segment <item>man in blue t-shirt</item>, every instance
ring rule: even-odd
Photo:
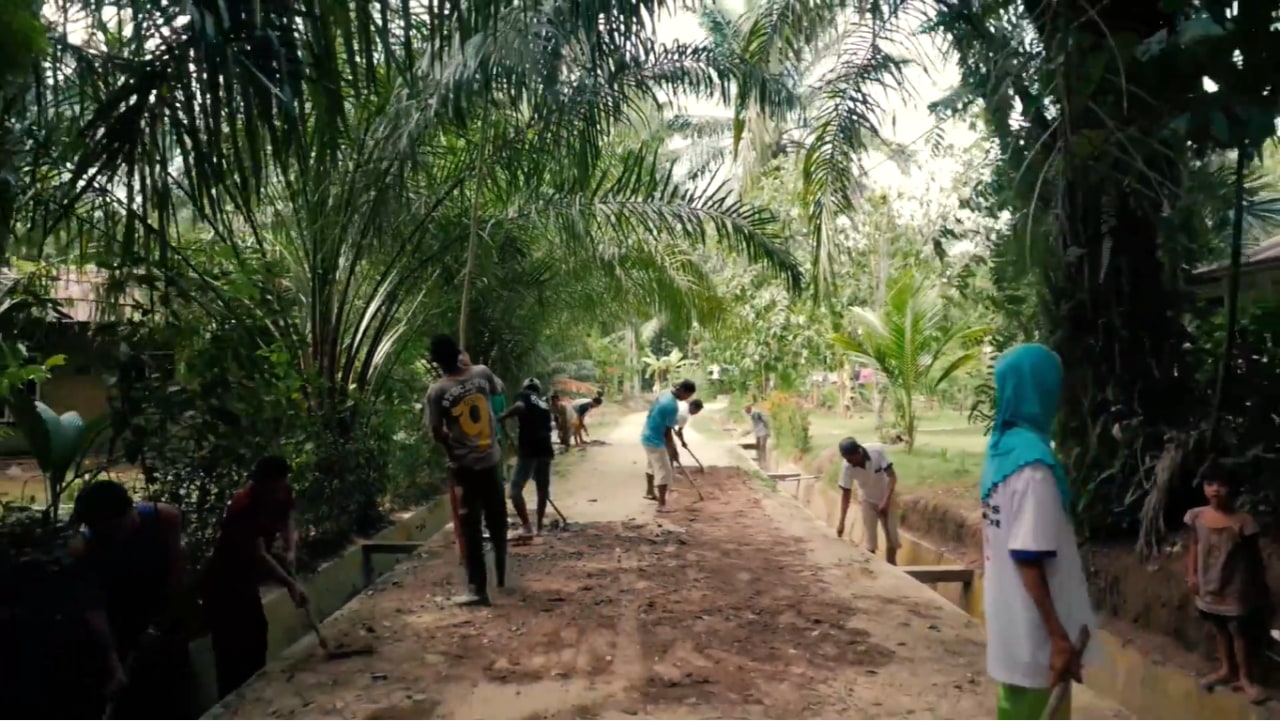
[[[670,510],[666,503],[667,491],[673,476],[673,460],[678,457],[672,428],[678,424],[679,402],[689,400],[696,392],[696,386],[693,381],[686,379],[676,384],[671,390],[661,393],[653,403],[646,418],[641,438],[647,458],[646,480],[647,484],[646,498],[658,501],[658,512],[666,512]],[[658,491],[655,496],[655,482]]]

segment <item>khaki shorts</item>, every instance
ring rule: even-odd
[[[891,501],[884,516],[880,515],[877,505],[866,501],[861,501],[862,520],[864,529],[864,540],[865,548],[873,554],[877,549],[878,543],[878,528],[883,527],[887,545],[891,548],[896,549],[900,547],[896,504]]]
[[[666,447],[653,448],[645,446],[648,473],[654,477],[655,486],[670,486],[674,473],[669,453]]]

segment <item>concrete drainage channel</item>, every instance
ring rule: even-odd
[[[304,581],[317,618],[322,622],[370,586],[380,576],[391,571],[399,562],[416,551],[450,521],[448,502],[442,499],[404,517],[369,540],[356,543]],[[311,632],[306,616],[295,608],[283,589],[273,588],[265,593],[263,603],[268,622],[268,665]],[[212,651],[206,636],[189,644],[195,682],[196,708],[203,710],[204,718],[220,718],[222,705],[217,696]]]
[[[1114,702],[1139,718],[1194,718],[1213,719],[1276,718],[1267,709],[1253,706],[1239,693],[1207,693],[1200,688],[1196,678],[1180,668],[1168,666],[1145,655],[1124,640],[1104,630],[1099,630],[1090,643],[1097,650],[1085,675],[1085,685],[1094,692]],[[983,619],[983,586],[981,573],[910,533],[900,529],[902,546],[898,551],[899,570],[926,585],[981,623]],[[822,482],[821,478],[793,473],[770,473],[769,477],[778,484],[779,492],[793,497],[812,515],[834,530],[838,520],[840,495],[838,490]],[[863,533],[860,514],[850,514],[845,539],[860,539]],[[744,459],[750,469],[756,467],[743,453]]]

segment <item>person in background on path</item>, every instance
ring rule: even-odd
[[[1262,703],[1268,697],[1256,684],[1254,635],[1262,632],[1265,609],[1270,599],[1259,541],[1260,527],[1249,514],[1235,509],[1233,501],[1233,479],[1225,467],[1211,461],[1199,474],[1208,505],[1190,509],[1184,519],[1190,529],[1187,559],[1187,581],[1200,616],[1210,623],[1216,635],[1221,669],[1200,681],[1205,690],[1237,682],[1252,703]]]
[[[767,470],[768,448],[768,443],[771,436],[771,429],[768,419],[762,411],[756,409],[753,404],[749,404],[744,407],[744,411],[752,423],[751,433],[756,440],[757,463],[761,470]]]
[[[568,410],[567,406],[562,400],[558,393],[552,393],[549,399],[552,412],[554,417],[556,430],[558,435],[559,441],[564,451],[568,451],[571,445],[571,429]]]
[[[845,462],[839,481],[841,491],[840,516],[836,535],[843,538],[854,482],[858,485],[865,549],[873,554],[877,551],[878,528],[883,527],[886,540],[886,559],[889,564],[896,565],[896,552],[900,545],[898,534],[897,508],[894,500],[897,478],[893,465],[880,444],[861,445],[853,437],[847,437],[839,442],[839,451]]]
[[[585,438],[589,436],[589,432],[586,426],[585,421],[587,414],[593,409],[603,404],[603,397],[597,394],[594,398],[588,399],[581,399],[573,403],[573,409],[576,415],[576,422],[574,426],[574,440],[577,445],[583,445],[585,442]]]
[[[502,391],[502,382],[484,365],[472,365],[464,369],[459,362],[460,350],[456,341],[448,335],[437,335],[430,342],[430,358],[445,375],[430,387],[424,405],[433,438],[444,447],[449,458],[451,482],[456,484],[461,493],[460,516],[470,594],[454,600],[457,604],[466,606],[489,605],[483,527],[487,525],[494,550],[496,584],[499,589],[505,586],[507,551],[507,525],[506,506],[499,468],[502,458],[496,439],[498,429],[489,398]]]
[[[271,580],[285,588],[296,607],[305,608],[309,601],[304,589],[295,576],[297,536],[293,520],[294,498],[288,479],[291,469],[287,460],[279,456],[266,456],[258,459],[249,475],[249,484],[234,494],[224,514],[215,547],[202,579],[202,594],[214,657],[219,697],[224,697],[236,690],[265,666],[268,646],[268,624],[260,594],[260,585]],[[278,558],[272,552],[276,539],[281,541],[282,555]]]
[[[551,436],[552,412],[549,403],[541,397],[540,382],[535,378],[528,378],[524,382],[514,404],[498,418],[499,424],[511,417],[518,417],[517,463],[510,487],[510,500],[522,524],[524,534],[528,536],[534,534],[522,492],[531,476],[535,482],[537,533],[541,535],[549,493],[551,463],[555,454]]]
[[[702,399],[695,399],[691,401],[680,401],[678,405],[677,421],[675,428],[675,434],[683,448],[689,450],[683,434],[684,428],[692,417],[697,415],[703,410],[704,406]]]
[[[178,632],[175,613],[186,570],[181,542],[182,515],[179,509],[167,503],[135,503],[123,485],[113,481],[97,481],[86,486],[76,497],[72,522],[84,525],[85,531],[68,548],[81,574],[83,599],[88,625],[103,648],[106,676],[102,706],[114,701],[113,715],[125,718],[185,718],[191,716],[189,662],[186,641]]]
[[[997,682],[997,719],[1038,719],[1045,712],[1054,687],[1081,678],[1081,654],[1073,643],[1082,626],[1096,627],[1070,512],[1072,497],[1067,477],[1051,446],[1050,431],[1059,408],[1064,368],[1058,355],[1043,345],[1024,343],[1000,355],[994,369],[996,416],[981,477],[984,526],[984,611],[988,637],[987,662],[989,675]],[[1060,718],[1070,718],[1070,696],[1060,709]]]
[[[686,379],[676,384],[671,390],[662,392],[652,404],[645,421],[641,437],[641,441],[646,453],[646,477],[647,487],[645,498],[658,501],[658,512],[666,512],[670,510],[666,502],[668,490],[674,473],[673,462],[679,457],[675,446],[673,428],[677,425],[680,401],[689,400],[696,392],[696,386],[693,381]]]

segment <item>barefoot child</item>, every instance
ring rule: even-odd
[[[1230,476],[1224,467],[1213,461],[1200,472],[1207,505],[1189,510],[1184,519],[1191,530],[1187,567],[1187,580],[1200,616],[1210,623],[1216,633],[1221,669],[1200,681],[1206,691],[1220,685],[1238,682],[1250,701],[1258,703],[1265,699],[1263,691],[1255,684],[1254,645],[1250,635],[1262,626],[1254,622],[1264,607],[1268,596],[1259,543],[1259,527],[1250,515],[1234,509]]]

